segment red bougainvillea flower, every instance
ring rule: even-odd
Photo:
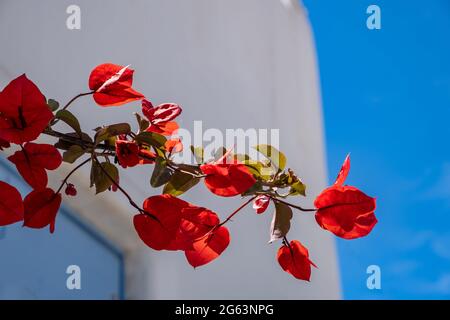
[[[321,227],[331,232],[340,237],[347,239],[352,239],[365,236],[370,233],[377,222],[374,212],[376,207],[376,202],[375,198],[369,197],[361,191],[354,187],[348,186],[333,186],[324,190],[315,200],[314,205],[318,209],[315,216],[318,223]]]
[[[166,151],[170,154],[178,153],[182,151],[183,150],[183,146],[182,142],[180,138],[175,138],[166,141],[165,146]]]
[[[350,168],[350,155],[347,155],[341,168],[340,172],[339,172],[334,184],[334,185],[341,186],[344,184],[349,172]]]
[[[214,228],[213,231],[208,233],[204,236],[193,243],[193,250],[185,250],[185,255],[189,263],[195,268],[206,264],[212,261],[221,255],[223,251],[227,248],[230,242],[230,237],[228,229],[223,226],[219,226],[221,227]]]
[[[277,258],[279,263],[283,270],[289,273],[296,278],[301,280],[310,281],[311,269],[311,265],[317,268],[315,264],[309,259],[309,255],[308,250],[300,242],[296,240],[292,240],[289,245],[290,246],[284,245],[278,250]]]
[[[142,102],[142,112],[149,122],[149,126],[146,131],[154,132],[163,135],[168,136],[173,134],[179,127],[177,123],[171,120],[176,118],[182,111],[181,107],[177,104],[167,103],[154,107],[150,101],[144,99]]]
[[[139,164],[150,164],[154,163],[154,160],[156,156],[154,153],[149,150],[144,149],[139,147],[137,143],[123,139],[117,139],[115,144],[116,146],[116,154],[120,165],[124,168],[133,167]]]
[[[170,195],[160,195],[158,196],[153,196],[146,199],[143,204],[143,209],[148,213],[152,214],[154,217],[142,213],[135,215],[133,220],[136,231],[143,242],[150,247],[156,250],[162,250],[167,249],[171,242],[175,240],[181,221],[182,213],[182,209],[189,206],[189,203]]]
[[[5,149],[3,148],[8,148],[10,147],[10,143],[7,141],[0,138],[0,151],[2,151]]]
[[[140,162],[139,151],[139,145],[134,142],[125,140],[117,139],[115,144],[116,148],[116,153],[119,163],[123,168],[132,167],[136,166]]]
[[[24,212],[24,208],[21,195],[17,189],[7,183],[0,181],[0,226],[3,226],[15,223],[23,220]]]
[[[46,188],[48,180],[46,170],[55,170],[61,165],[62,161],[61,155],[56,148],[52,145],[45,144],[27,143],[21,151],[17,151],[7,159],[14,163],[17,169],[26,182],[35,190],[40,190]]]
[[[340,237],[347,239],[353,239],[365,236],[370,233],[377,222],[374,212],[376,207],[376,199],[368,196],[358,189],[351,186],[343,186],[350,169],[350,157],[347,156],[333,186],[326,189],[315,199],[314,205],[318,209],[315,216],[317,222],[322,228],[331,232]]]
[[[205,184],[210,191],[217,195],[225,197],[229,197],[238,195],[244,192],[254,185],[256,180],[246,166],[238,163],[226,164],[218,163],[220,164],[205,164],[200,167],[202,173],[206,175],[205,180]]]
[[[109,63],[105,63],[94,68],[91,73],[89,79],[89,88],[94,91],[93,97],[97,104],[101,106],[118,106],[132,101],[144,99],[144,95],[136,91],[132,87],[133,75],[134,71],[127,66],[122,66]]]
[[[260,195],[254,200],[253,205],[253,209],[255,209],[257,214],[261,214],[266,211],[267,208],[270,202],[270,197],[269,197],[265,195]]]
[[[77,195],[77,191],[75,187],[72,183],[68,183],[65,189],[65,194],[69,196],[75,196]]]
[[[167,248],[169,250],[194,250],[193,244],[209,232],[220,223],[220,221],[216,213],[212,212],[212,211],[202,207],[198,207],[191,204],[189,204],[181,210],[181,220],[175,239],[171,242]]]
[[[134,226],[140,238],[150,247],[156,250],[194,250],[194,243],[216,227],[220,223],[217,214],[205,208],[196,206],[170,195],[160,195],[147,198],[143,205],[143,210],[155,216],[152,217],[143,213],[135,215],[134,220]]]
[[[36,85],[32,82],[23,74],[9,83],[0,94],[0,139],[9,142],[20,144],[34,140],[44,131],[50,121],[54,116],[48,107],[45,98]]]
[[[54,233],[55,221],[62,199],[60,193],[56,194],[52,189],[47,188],[39,191],[33,191],[24,198],[24,226],[32,228],[43,228],[50,224],[50,232]]]

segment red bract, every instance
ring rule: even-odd
[[[135,215],[133,220],[135,228],[139,236],[146,245],[156,250],[165,250],[176,237],[181,221],[182,213],[182,209],[189,206],[189,203],[170,195],[151,196],[143,202],[143,208],[146,212],[152,214],[154,217],[142,213]]]
[[[176,139],[167,140],[165,144],[165,148],[166,150],[169,154],[178,153],[182,151],[183,149],[183,145],[180,138],[176,138]]]
[[[52,189],[47,188],[39,191],[33,191],[24,198],[24,226],[32,228],[42,228],[50,224],[50,232],[53,233],[54,229],[56,216],[60,207],[62,198],[60,193],[56,194]]]
[[[290,242],[289,246],[283,245],[278,251],[277,258],[279,263],[283,270],[289,273],[298,279],[303,280],[310,281],[311,269],[311,265],[317,268],[315,264],[309,259],[309,254],[307,249],[297,240],[294,240]]]
[[[0,138],[6,141],[18,144],[34,140],[44,131],[50,121],[54,116],[48,107],[45,98],[36,85],[27,78],[24,74],[9,83],[0,94]]]
[[[2,151],[5,149],[3,148],[8,148],[10,147],[10,143],[7,141],[0,138],[0,151]]]
[[[220,221],[217,214],[205,208],[192,205],[183,208],[181,214],[181,220],[175,239],[167,248],[169,250],[193,250],[193,243],[198,240],[218,225]]]
[[[340,237],[347,239],[352,239],[366,236],[373,228],[377,222],[374,212],[376,206],[376,202],[375,198],[369,197],[361,191],[354,187],[348,186],[333,186],[324,190],[315,200],[314,205],[318,209],[315,216],[318,223],[321,227],[331,232]]]
[[[210,191],[217,195],[225,197],[229,197],[238,195],[246,191],[253,186],[256,180],[245,165],[241,164],[205,164],[200,167],[202,172],[206,175],[205,180],[205,184]]]
[[[194,268],[199,266],[204,265],[212,261],[221,255],[224,250],[228,247],[230,241],[230,237],[228,229],[224,225],[216,228],[211,232],[207,234],[193,243],[193,250],[186,250],[185,254],[188,261]]]
[[[68,184],[67,185],[65,190],[65,194],[69,196],[75,196],[77,195],[77,191],[74,185],[70,183]]]
[[[267,208],[270,203],[270,197],[269,197],[265,195],[260,195],[254,200],[253,205],[253,209],[255,209],[257,214],[261,214],[266,211]]]
[[[350,168],[350,155],[346,155],[348,156],[346,157],[339,173],[336,179],[334,184],[338,186],[342,186],[344,184],[349,172]]]
[[[182,111],[180,105],[168,103],[162,104],[156,107],[153,106],[150,101],[146,100],[142,100],[142,112],[149,122],[149,126],[146,131],[154,132],[159,134],[168,136],[173,134],[179,127],[177,123],[171,120],[175,119]]]
[[[116,146],[116,153],[119,163],[123,168],[132,167],[136,166],[140,162],[139,151],[139,146],[134,142],[125,140],[121,140],[117,139],[115,144]]]
[[[59,152],[54,146],[46,144],[27,143],[21,151],[17,151],[7,159],[14,163],[17,169],[26,182],[34,189],[39,190],[44,189],[47,185],[48,180],[46,170],[55,170],[62,164],[62,158]]]
[[[24,212],[24,208],[21,195],[17,189],[7,183],[0,181],[0,226],[3,226],[15,223],[19,221],[23,220]]]
[[[89,79],[89,88],[94,91],[93,97],[97,104],[101,106],[118,106],[132,101],[144,99],[144,95],[136,91],[132,87],[133,75],[134,71],[127,66],[125,67],[109,63],[105,63],[98,66],[92,70]]]
[[[152,151],[141,148],[140,149],[139,145],[132,141],[117,139],[116,142],[116,154],[120,165],[124,168],[133,167],[139,164],[150,164],[154,163],[154,160],[156,156]]]

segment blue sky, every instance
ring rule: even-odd
[[[450,299],[450,150],[449,146],[450,126],[450,0],[413,1],[393,0],[380,1],[349,0],[341,1],[319,0],[304,0],[314,31],[318,53],[325,120],[329,177],[334,178],[346,154],[352,152],[352,169],[347,183],[359,187],[370,195],[377,197],[379,223],[368,237],[354,241],[338,240],[338,246],[344,298],[352,299]],[[372,264],[380,265],[382,275],[382,290],[368,290],[366,286],[366,267]],[[366,26],[366,8],[375,3],[381,8],[382,30],[369,30]]]

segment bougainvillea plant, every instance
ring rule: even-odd
[[[271,145],[259,145],[255,147],[266,159],[262,161],[252,159],[247,155],[235,154],[229,150],[208,161],[204,160],[204,149],[200,146],[189,146],[198,164],[175,163],[173,155],[183,150],[182,140],[172,137],[179,127],[175,120],[182,111],[180,105],[169,103],[155,106],[132,87],[133,70],[127,67],[107,63],[95,67],[89,77],[89,91],[76,96],[61,108],[54,99],[47,100],[36,85],[23,74],[9,83],[0,94],[0,151],[17,144],[17,150],[8,158],[32,190],[24,199],[15,187],[0,181],[0,227],[22,221],[24,227],[35,228],[49,227],[51,234],[55,229],[55,222],[62,199],[63,188],[66,196],[77,196],[76,186],[70,182],[71,175],[84,165],[91,165],[90,187],[95,187],[95,192],[122,192],[136,212],[133,221],[137,234],[146,245],[155,250],[179,250],[184,252],[188,262],[194,267],[202,266],[219,257],[230,243],[230,233],[225,225],[242,209],[251,203],[257,214],[263,214],[272,202],[275,209],[270,230],[270,242],[282,241],[277,257],[281,268],[296,278],[309,281],[313,264],[310,259],[308,249],[297,240],[288,241],[287,236],[294,210],[313,213],[319,226],[344,239],[354,239],[368,235],[377,222],[375,215],[375,200],[353,186],[343,185],[350,170],[350,160],[347,156],[334,184],[321,192],[314,201],[315,208],[307,209],[289,202],[287,198],[306,195],[306,185],[291,169],[286,169],[286,156]],[[138,130],[134,131],[129,123],[118,123],[96,128],[93,137],[82,131],[79,121],[68,109],[78,98],[91,95],[100,107],[120,106],[132,101],[142,100],[142,114],[135,113]],[[178,197],[202,181],[211,192],[220,197],[241,196],[247,198],[242,205],[222,221],[216,213],[206,208],[189,203]],[[132,199],[120,182],[117,164],[124,169],[141,165],[152,165],[151,186],[156,188],[164,186],[161,195],[151,196],[140,206]],[[63,161],[71,164],[78,163],[57,188],[53,189],[48,186],[47,170],[57,170]],[[34,142],[42,133],[57,139],[53,145]],[[73,129],[66,133],[55,131],[54,126],[61,120]]]

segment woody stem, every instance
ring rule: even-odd
[[[282,203],[298,210],[304,212],[314,212],[318,210],[316,209],[314,209],[304,208],[300,206],[292,204],[278,198],[271,196],[270,197],[271,199],[278,202]]]
[[[218,227],[223,225],[227,223],[229,221],[241,210],[250,203],[256,198],[256,196],[251,198],[243,204],[227,217],[223,222],[218,225]]]
[[[90,95],[94,93],[94,91],[90,91],[92,92],[81,93],[72,98],[61,110],[66,110],[74,101],[83,96]]]
[[[131,206],[132,206],[136,209],[141,213],[146,215],[153,219],[158,220],[154,215],[146,211],[138,206],[131,197],[119,184],[114,178],[112,178],[110,174],[105,170],[95,154],[92,154],[92,157],[101,170],[118,189],[128,200]]]
[[[89,158],[87,159],[81,163],[79,165],[69,172],[69,174],[65,177],[60,186],[56,192],[57,195],[60,191],[61,191],[63,187],[67,182],[67,181],[70,177],[73,174],[80,168],[86,164],[91,161],[91,158]]]
[[[92,92],[81,93],[72,98],[61,110],[65,110],[75,101],[79,98],[85,96],[93,94],[96,91],[90,91]],[[51,122],[50,126],[52,126],[56,124],[59,120],[60,119],[55,119]]]

